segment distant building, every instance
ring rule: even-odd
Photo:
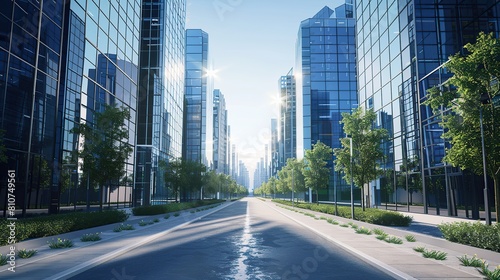
[[[186,32],[186,51],[185,102],[184,123],[183,146],[183,159],[202,163],[212,169],[213,151],[213,87],[211,79],[209,75],[209,37],[207,33],[200,29],[188,29]]]
[[[213,137],[213,168],[217,173],[228,174],[228,136],[227,113],[225,100],[224,96],[219,89],[215,89],[213,93],[214,102],[213,115],[214,132]]]
[[[297,112],[296,103],[296,81],[293,73],[293,69],[291,69],[286,75],[281,77],[279,81],[280,95],[280,110],[279,143],[280,147],[279,160],[279,169],[286,165],[287,158],[296,158],[297,138],[296,132],[297,130],[296,116]]]
[[[271,119],[271,158],[270,171],[270,175],[271,177],[276,176],[279,169],[279,154],[280,148],[279,139],[278,120],[276,119]]]

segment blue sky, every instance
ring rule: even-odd
[[[300,22],[313,16],[326,5],[333,9],[346,1],[340,0],[218,0],[187,0],[187,21],[186,28],[201,28],[209,34],[209,58],[217,72],[213,87],[221,90],[226,99],[232,142],[237,145],[240,159],[244,161],[250,172],[251,177],[257,161],[264,156],[264,146],[269,143],[271,118],[278,118],[278,108],[275,101],[278,94],[278,79],[289,71],[295,65],[295,45]]]

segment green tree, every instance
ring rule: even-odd
[[[375,179],[384,173],[379,164],[385,158],[381,144],[387,137],[387,131],[382,128],[373,128],[376,118],[376,114],[371,110],[364,112],[363,108],[357,108],[351,114],[347,113],[342,113],[342,119],[340,123],[343,124],[345,133],[352,139],[352,159],[351,156],[351,140],[347,137],[341,139],[342,148],[335,149],[335,171],[341,171],[345,174],[344,179],[349,182],[353,178],[354,184],[361,189],[362,206],[363,210],[365,209],[364,192],[364,185]],[[351,166],[351,159],[352,161],[352,169]]]
[[[175,202],[178,202],[180,192],[181,188],[182,170],[182,163],[180,159],[179,159],[168,162],[160,161],[161,170],[165,171],[163,176],[165,183],[171,194],[175,198]]]
[[[332,148],[319,141],[315,144],[313,144],[312,150],[306,150],[305,157],[305,161],[303,170],[303,174],[305,179],[305,186],[312,189],[312,190],[316,191],[316,201],[318,201],[318,195],[319,189],[323,189],[328,187],[329,181],[329,177],[330,171],[327,165],[328,161],[332,159]]]
[[[76,155],[83,160],[81,166],[85,177],[88,173],[92,185],[98,184],[100,196],[99,200],[100,204],[100,209],[102,212],[103,196],[103,186],[110,190],[112,183],[120,181],[126,174],[125,164],[130,156],[133,150],[132,146],[128,143],[129,137],[129,131],[126,125],[126,121],[130,119],[130,113],[128,109],[105,105],[104,111],[95,113],[95,122],[93,125],[88,123],[82,123],[70,131],[80,135],[81,143]]]
[[[428,99],[425,104],[430,105],[435,114],[442,114],[441,124],[445,131],[442,137],[451,143],[451,148],[447,149],[443,161],[459,167],[463,170],[467,169],[478,175],[484,175],[483,168],[480,123],[480,111],[483,111],[484,140],[486,155],[486,174],[494,180],[496,220],[500,221],[500,143],[496,137],[500,118],[500,110],[497,104],[491,100],[498,100],[500,93],[500,84],[498,80],[500,76],[500,40],[489,34],[480,33],[475,44],[465,44],[466,55],[456,54],[450,57],[449,61],[445,66],[454,74],[441,88],[435,87],[428,91]]]

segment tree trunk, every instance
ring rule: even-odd
[[[365,211],[365,206],[364,191],[364,187],[360,187],[361,195],[361,199],[362,211]]]
[[[494,184],[495,205],[496,217],[496,223],[498,224],[500,220],[500,178],[500,174],[498,174],[493,176]]]
[[[99,184],[99,211],[102,212],[103,210],[103,198],[102,200],[103,196],[103,188],[102,184]]]

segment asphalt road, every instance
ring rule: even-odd
[[[378,269],[329,242],[267,206],[261,201],[255,198],[246,198],[187,226],[162,237],[146,245],[84,272],[70,279],[112,279],[116,280],[169,279],[177,280],[190,279],[333,279],[368,279],[372,280],[393,278]]]

